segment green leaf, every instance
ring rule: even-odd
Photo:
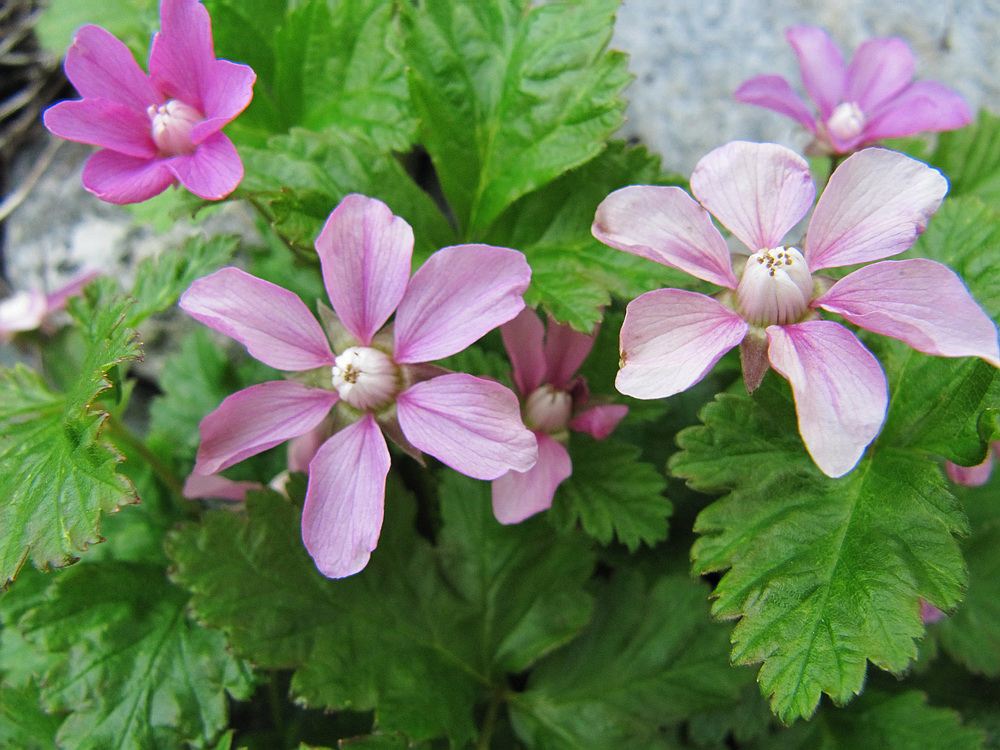
[[[48,714],[41,708],[38,688],[33,686],[22,688],[12,688],[0,685],[0,746],[22,750],[49,750],[55,746],[55,739],[63,717]]]
[[[75,31],[85,24],[97,24],[127,43],[138,58],[143,65],[148,47],[150,30],[157,27],[157,3],[153,0],[112,0],[108,2],[94,3],[87,0],[53,0],[45,5],[34,28],[42,47],[57,57],[62,57],[71,43]]]
[[[82,564],[61,574],[48,592],[47,600],[29,612],[18,624],[28,637],[57,656],[43,678],[42,698],[49,711],[71,711],[58,733],[57,744],[63,750],[118,748],[181,747],[186,741],[199,748],[211,744],[228,723],[226,692],[235,698],[248,697],[250,685],[249,670],[227,653],[222,635],[194,624],[186,617],[187,593],[167,581],[161,566],[103,562]]]
[[[733,662],[741,664],[763,663],[757,680],[776,714],[785,722],[813,714],[823,691],[842,704],[863,688],[867,661],[899,674],[917,654],[913,640],[924,634],[918,611],[918,596],[946,610],[958,603],[967,577],[955,535],[968,533],[966,521],[933,461],[918,454],[879,442],[853,471],[838,480],[824,476],[812,463],[799,438],[787,385],[771,374],[753,396],[722,394],[702,411],[703,427],[691,427],[678,435],[682,451],[671,460],[670,469],[700,491],[730,491],[699,514],[694,530],[702,535],[691,552],[697,574],[726,570],[714,593],[713,616],[724,619],[740,619],[733,632]]]
[[[421,124],[421,137],[434,163],[445,196],[467,238],[479,238],[504,209],[520,197],[547,184],[567,170],[584,163],[603,151],[605,140],[621,125],[625,101],[619,96],[629,80],[625,55],[607,50],[618,0],[559,0],[541,5],[522,0],[470,3],[453,0],[425,0],[417,8],[403,7],[410,94]]]
[[[525,743],[534,750],[637,748],[676,748],[666,728],[699,712],[732,705],[739,700],[741,687],[753,680],[750,670],[734,669],[728,664],[726,628],[709,622],[706,603],[707,588],[680,577],[663,577],[649,587],[636,572],[623,572],[598,587],[597,610],[593,621],[576,640],[541,662],[531,675],[527,690],[511,699],[511,713],[515,728]]]
[[[1000,118],[982,109],[976,121],[965,128],[939,134],[937,147],[929,159],[931,165],[943,171],[949,179],[951,196],[976,196],[996,206],[1000,206]]]
[[[85,350],[78,378],[65,395],[52,392],[38,374],[20,366],[0,372],[0,581],[6,586],[29,556],[37,567],[68,565],[89,545],[102,541],[98,531],[101,512],[110,512],[136,500],[130,482],[115,470],[120,456],[97,436],[106,415],[94,402],[98,395],[109,388],[108,372],[115,365],[140,356],[136,334],[122,324],[130,302],[111,296],[112,281],[90,284],[85,299],[71,299],[68,309],[82,332]]]
[[[667,537],[672,504],[665,496],[666,480],[652,465],[639,460],[641,451],[635,446],[609,438],[599,442],[586,434],[574,433],[569,444],[574,473],[557,489],[551,512],[553,520],[559,527],[570,528],[579,523],[587,533],[606,546],[615,536],[633,552],[643,543],[651,546]]]

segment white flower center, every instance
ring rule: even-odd
[[[866,117],[858,105],[853,102],[846,102],[838,105],[825,125],[827,132],[832,136],[842,142],[850,141],[861,134],[866,124]]]
[[[566,429],[572,409],[572,397],[565,391],[557,389],[550,385],[543,385],[530,394],[525,404],[525,425],[530,429],[548,433],[556,433]]]
[[[196,124],[204,119],[203,115],[192,107],[178,100],[171,100],[158,107],[150,105],[147,110],[151,123],[152,137],[161,153],[166,156],[188,155],[197,150],[191,139],[191,131]]]
[[[797,248],[791,247],[759,250],[748,258],[737,289],[737,299],[740,312],[749,323],[763,327],[775,324],[783,325],[796,322],[806,311],[813,292],[813,281],[804,258]]]
[[[387,354],[374,348],[358,346],[349,348],[336,357],[332,372],[332,383],[343,401],[349,405],[361,410],[372,410],[385,405],[392,401],[399,391],[400,377],[398,368]]]

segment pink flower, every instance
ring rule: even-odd
[[[209,200],[218,200],[232,192],[243,178],[243,167],[233,143],[220,131],[250,103],[255,75],[250,67],[215,58],[209,13],[197,0],[162,0],[160,8],[161,31],[153,37],[149,61],[149,76],[142,71],[125,45],[104,29],[89,24],[78,31],[64,61],[66,74],[83,98],[58,103],[43,113],[46,128],[64,138],[103,147],[88,160],[83,172],[83,186],[103,200],[121,205],[150,199],[178,181],[196,195]]]
[[[921,620],[924,625],[937,623],[946,617],[945,613],[927,602],[925,599],[918,598]]]
[[[572,474],[571,458],[564,445],[568,430],[587,432],[600,441],[608,436],[629,410],[623,405],[590,405],[586,382],[575,374],[591,350],[595,335],[584,334],[549,319],[547,335],[540,319],[532,310],[526,309],[500,329],[513,366],[515,384],[521,396],[522,412],[527,427],[533,431],[538,443],[538,462],[527,471],[512,470],[492,482],[492,499],[495,517],[503,524],[513,524],[550,507],[557,486]]]
[[[820,308],[832,312],[869,331],[898,338],[921,352],[943,356],[977,356],[1000,367],[996,329],[954,272],[939,263],[923,259],[878,262],[855,271],[836,282],[815,274],[819,270],[878,260],[901,253],[912,245],[948,189],[942,174],[897,152],[869,148],[847,158],[832,176],[813,213],[802,252],[781,240],[811,208],[815,192],[806,160],[779,145],[733,142],[708,154],[698,163],[689,184],[700,205],[677,187],[630,186],[611,194],[598,208],[592,232],[602,242],[689,273],[724,288],[715,298],[679,289],[660,289],[640,296],[629,304],[621,335],[622,368],[615,383],[622,393],[644,399],[667,397],[696,384],[728,350],[740,343],[747,388],[756,388],[769,366],[791,382],[802,439],[820,470],[834,478],[850,471],[882,427],[888,400],[886,379],[876,359],[842,324],[821,319]],[[709,211],[749,249],[750,258],[739,257],[738,277],[726,242],[713,224]]]
[[[524,306],[522,295],[530,280],[530,268],[521,252],[479,244],[448,247],[438,251],[410,278],[413,235],[410,226],[379,200],[351,194],[332,212],[316,242],[325,285],[334,310],[325,321],[337,353],[332,350],[322,327],[294,293],[231,267],[195,282],[181,298],[181,307],[198,320],[245,344],[250,354],[275,369],[306,372],[302,379],[264,382],[230,396],[200,424],[202,439],[194,472],[209,475],[318,426],[336,404],[339,424],[347,424],[321,445],[309,464],[309,480],[302,520],[303,539],[319,570],[329,577],[343,577],[362,570],[375,547],[382,522],[385,485],[390,459],[383,431],[408,453],[429,453],[451,467],[476,479],[495,479],[510,470],[527,471],[538,458],[535,437],[521,422],[516,395],[499,384],[425,364],[461,351],[489,331],[514,317]],[[394,311],[394,324],[383,327]]]
[[[0,301],[0,341],[8,340],[16,333],[38,329],[43,326],[50,315],[65,308],[68,299],[80,294],[84,286],[99,275],[95,270],[82,274],[61,288],[48,295],[36,290],[16,292],[9,297]]]
[[[797,55],[804,86],[819,112],[817,118],[782,76],[760,75],[745,81],[733,95],[738,101],[765,107],[792,118],[808,129],[816,137],[811,149],[820,153],[846,154],[884,139],[911,135],[925,131],[943,131],[962,127],[971,121],[971,112],[963,97],[937,81],[912,81],[915,65],[912,52],[904,40],[897,38],[873,38],[859,46],[849,66],[845,64],[839,49],[821,28],[795,25],[786,31],[786,37]]]
[[[946,462],[945,467],[946,473],[951,481],[964,486],[976,487],[984,485],[990,478],[993,468],[995,455],[1000,457],[1000,441],[992,443],[983,462],[975,466],[969,467],[960,466],[951,462]]]

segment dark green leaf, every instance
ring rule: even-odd
[[[51,750],[55,745],[55,738],[63,718],[49,714],[42,709],[38,689],[33,686],[22,688],[13,688],[0,685],[0,746],[20,750]]]
[[[969,195],[976,196],[996,206],[1000,206],[1000,118],[982,109],[975,122],[965,128],[940,134],[937,147],[928,162],[941,170],[949,177],[951,194],[964,196]]]

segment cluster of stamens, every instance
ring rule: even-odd
[[[147,110],[151,123],[151,135],[161,153],[166,156],[177,156],[190,154],[197,150],[191,139],[191,132],[194,126],[203,119],[202,115],[192,107],[178,100],[171,100],[160,106],[150,105]]]
[[[763,249],[754,254],[747,260],[737,291],[737,300],[740,312],[750,324],[764,327],[775,324],[783,325],[795,322],[805,313],[813,293],[813,281],[804,257],[795,247],[780,247],[771,249]]]
[[[386,353],[371,347],[350,347],[336,357],[331,373],[331,382],[344,402],[359,410],[377,410],[392,402],[400,389],[400,376],[398,367]]]

